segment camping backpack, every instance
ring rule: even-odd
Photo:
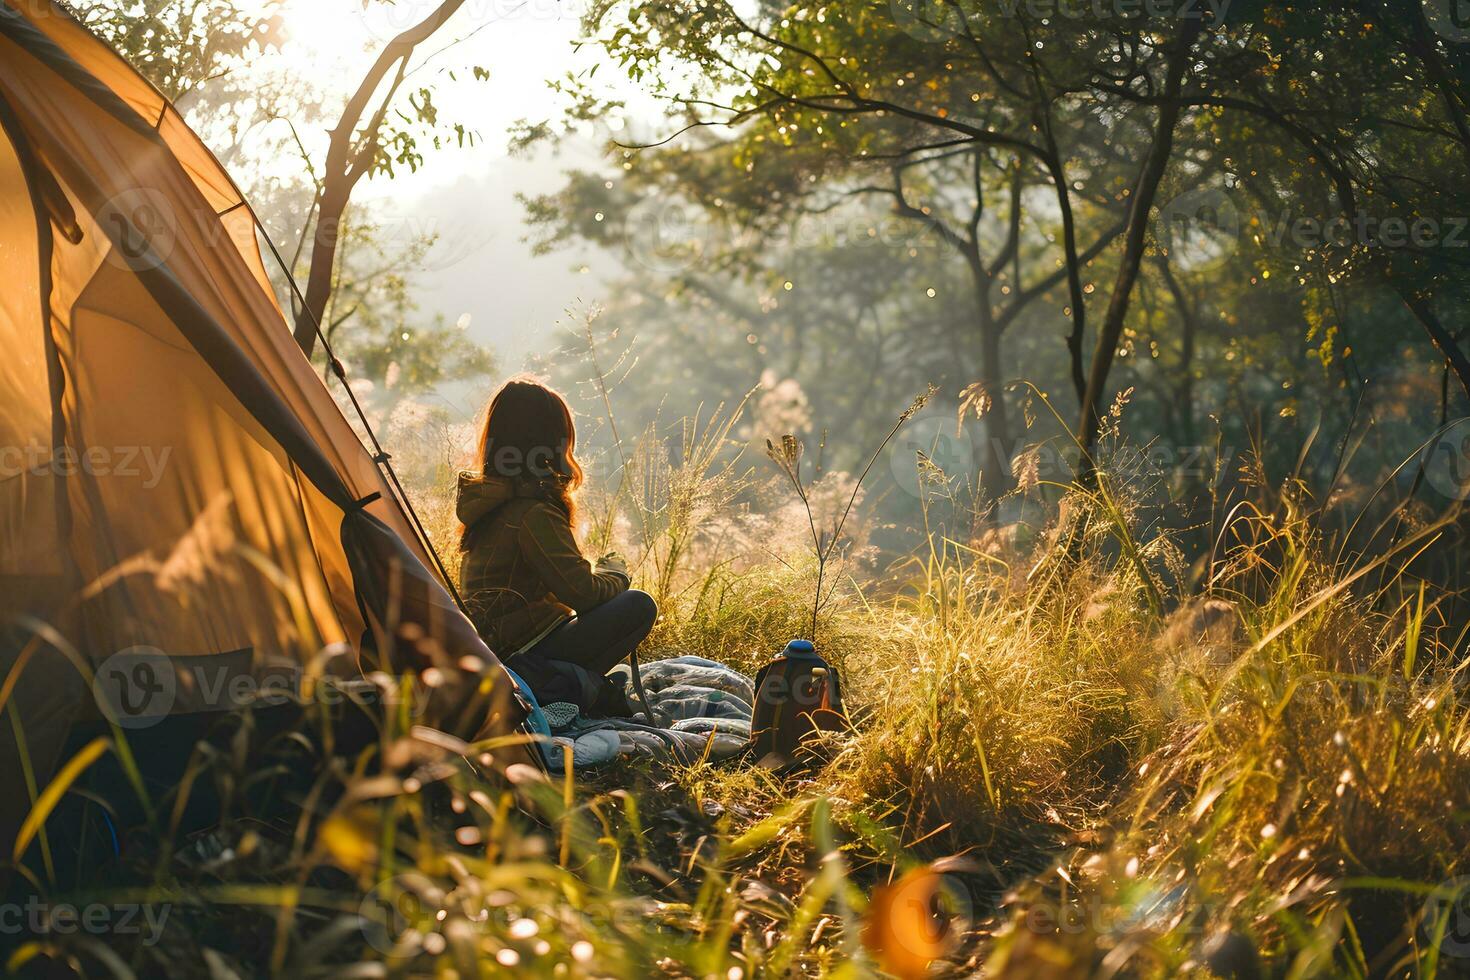
[[[756,678],[750,753],[760,765],[773,768],[789,765],[805,755],[810,762],[811,751],[802,752],[804,743],[818,732],[844,731],[849,725],[842,704],[838,672],[818,655],[811,641],[795,640],[775,659],[761,669]]]

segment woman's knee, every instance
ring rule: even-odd
[[[658,611],[657,603],[651,595],[640,590],[631,589],[623,594],[623,600],[627,605],[630,616],[634,616],[640,624],[645,624],[649,629],[656,622]]]

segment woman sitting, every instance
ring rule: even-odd
[[[528,683],[540,703],[569,702],[594,715],[628,716],[633,713],[621,688],[605,677],[608,670],[635,651],[658,617],[656,604],[649,594],[631,589],[626,563],[614,553],[591,563],[582,554],[573,533],[575,515],[574,495],[584,476],[575,456],[575,427],[569,406],[559,394],[534,380],[512,379],[491,399],[479,440],[477,471],[460,475],[456,513],[463,525],[461,589],[476,627],[493,650]]]

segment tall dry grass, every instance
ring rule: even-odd
[[[679,432],[674,446],[631,451],[623,490],[609,489],[591,533],[626,536],[663,608],[651,651],[699,653],[749,670],[811,626],[814,590],[826,574],[816,631],[843,675],[854,725],[826,769],[787,781],[752,768],[618,769],[555,781],[524,771],[511,786],[487,783],[473,767],[478,750],[417,729],[400,713],[359,759],[327,759],[307,729],[254,748],[249,724],[227,746],[200,748],[198,773],[150,804],[153,822],[125,861],[37,887],[54,901],[141,899],[175,909],[162,944],[50,932],[9,953],[12,972],[60,961],[101,976],[226,971],[249,975],[841,976],[965,974],[1001,976],[1450,976],[1466,964],[1456,911],[1470,848],[1470,729],[1464,701],[1465,640],[1454,592],[1424,573],[1464,528],[1459,517],[1400,522],[1365,555],[1339,549],[1300,486],[1256,487],[1252,499],[1212,518],[1201,586],[1178,572],[1179,550],[1134,497],[1134,485],[1104,468],[1089,486],[1053,487],[1052,523],[1026,548],[932,532],[878,575],[856,561],[832,577],[804,539],[806,513],[760,503],[731,451],[732,414]],[[285,776],[315,773],[285,811],[242,792],[222,824],[184,837],[169,823],[200,778],[259,788]],[[425,507],[448,545],[453,514],[445,498]]]

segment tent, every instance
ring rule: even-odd
[[[113,51],[50,0],[0,0],[0,620],[0,861],[5,860],[38,787],[45,788],[70,730],[82,719],[105,717],[124,726],[167,715],[225,710],[234,705],[222,692],[285,681],[308,693],[319,676],[414,672],[429,682],[432,725],[464,739],[511,732],[524,717],[508,676],[457,606],[383,456],[367,450],[294,340],[262,263],[255,216],[230,178],[169,102]]]

